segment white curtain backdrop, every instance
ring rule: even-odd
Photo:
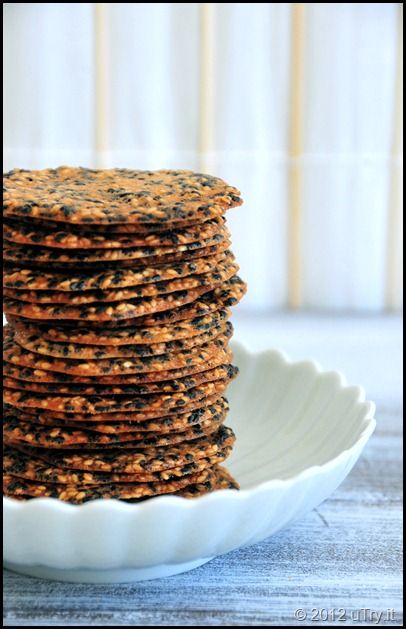
[[[402,55],[401,10],[397,3],[307,3],[302,5],[263,3],[132,3],[128,4],[60,3],[6,3],[4,26],[4,169],[47,167],[63,164],[105,167],[153,168],[172,167],[205,170],[223,177],[241,189],[246,204],[229,213],[234,249],[250,289],[240,309],[278,309],[294,302],[305,308],[377,310],[402,307],[401,245],[401,59]],[[292,202],[292,186],[298,185],[298,200]]]

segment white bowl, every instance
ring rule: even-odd
[[[242,372],[227,391],[231,406],[228,422],[236,431],[237,443],[227,465],[241,485],[241,491],[223,490],[192,500],[165,495],[139,504],[128,504],[115,500],[96,500],[76,507],[50,498],[35,499],[25,502],[4,498],[4,558],[6,567],[25,574],[75,582],[122,582],[149,579],[176,574],[196,567],[219,555],[244,545],[253,544],[273,534],[316,506],[331,494],[352,469],[375,426],[373,402],[366,402],[363,390],[356,386],[347,386],[343,377],[337,372],[323,372],[313,361],[291,362],[281,353],[274,351],[253,353],[234,342],[235,362]]]

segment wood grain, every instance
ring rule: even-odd
[[[200,163],[199,167],[202,172],[210,172],[210,158],[214,145],[214,111],[215,79],[214,75],[215,71],[215,17],[216,3],[200,3],[199,9],[200,31],[200,76],[199,99],[200,104],[199,109],[199,157]]]
[[[305,3],[292,3],[291,43],[291,81],[290,114],[290,137],[289,150],[290,160],[289,183],[289,210],[288,233],[288,304],[290,308],[296,309],[300,307],[302,298],[301,293],[302,274],[301,263],[301,224],[302,182],[300,158],[303,152],[303,97],[304,75],[304,38],[305,16]]]
[[[401,393],[392,391],[386,381],[394,382],[394,373],[387,369],[387,361],[396,369],[400,352],[395,341],[391,344],[389,336],[400,334],[400,329],[390,321],[372,319],[368,337],[366,320],[325,320],[324,328],[320,321],[313,318],[314,335],[308,341],[308,346],[317,347],[328,327],[339,337],[344,329],[355,330],[352,352],[348,359],[353,365],[362,364],[362,346],[368,344],[388,356],[373,366],[380,374],[369,381],[378,383],[368,396],[378,400],[377,430],[352,473],[327,501],[288,529],[259,544],[227,554],[192,572],[160,580],[128,585],[81,585],[57,583],[23,577],[9,572],[4,572],[4,626],[117,626],[121,625],[172,626],[242,626],[323,624],[294,620],[294,609],[304,608],[311,619],[312,609],[345,610],[347,621],[323,623],[371,626],[371,622],[351,622],[351,611],[368,608],[385,614],[378,626],[402,625],[401,526]],[[299,317],[296,328],[298,336],[310,324]],[[393,620],[385,618],[388,609],[393,609]],[[364,335],[357,333],[357,326],[364,328]],[[378,327],[381,331],[381,340],[374,333]],[[379,346],[383,338],[385,347]]]
[[[388,310],[396,311],[402,307],[403,269],[402,258],[403,212],[403,170],[402,166],[403,146],[403,4],[398,4],[398,11],[397,64],[395,79],[395,102],[393,119],[392,158],[390,177],[387,236],[386,298],[386,306]]]
[[[94,118],[95,124],[95,159],[97,168],[102,168],[106,166],[104,161],[106,152],[109,146],[109,116],[108,105],[109,99],[108,54],[107,32],[108,22],[108,7],[106,3],[94,3],[94,46],[95,64],[94,73],[95,81],[94,100],[95,114]]]

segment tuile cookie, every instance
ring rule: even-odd
[[[63,485],[48,483],[41,483],[3,474],[3,494],[7,496],[21,495],[35,497],[52,497],[75,504],[79,504],[96,499],[120,499],[139,498],[172,493],[190,484],[202,483],[209,479],[213,473],[207,469],[170,481],[151,481],[147,483],[123,483],[99,485]]]
[[[99,249],[103,248],[110,249],[141,246],[158,247],[177,245],[182,245],[210,238],[221,231],[225,224],[223,218],[217,218],[202,224],[181,230],[177,230],[142,234],[137,233],[121,234],[115,234],[113,229],[109,229],[108,233],[95,233],[92,227],[88,232],[75,232],[69,228],[64,230],[62,226],[57,224],[50,227],[45,223],[39,227],[32,223],[25,224],[21,221],[6,220],[3,224],[3,237],[5,241],[18,244],[73,250],[78,249]]]
[[[89,413],[93,414],[104,413],[114,413],[127,411],[148,413],[157,412],[164,414],[167,410],[175,408],[188,408],[189,404],[194,404],[201,399],[221,394],[224,392],[229,383],[229,378],[217,381],[205,383],[181,392],[166,394],[154,394],[139,396],[121,394],[112,396],[102,395],[81,396],[57,395],[27,391],[20,391],[4,387],[3,399],[6,404],[20,408],[37,408],[66,413]]]
[[[222,466],[214,466],[210,471],[209,475],[204,482],[188,485],[182,489],[163,495],[168,495],[175,496],[187,499],[193,499],[201,497],[205,494],[220,490],[228,489],[239,490],[239,485],[232,477]],[[23,501],[32,498],[28,492],[24,492],[25,487],[22,483],[17,483],[15,490],[12,484],[10,488],[3,488],[7,495],[15,500]],[[147,498],[128,498],[126,499],[120,498],[123,502],[132,503],[137,503],[142,502]],[[100,498],[100,495],[95,494],[93,498]],[[11,490],[14,490],[13,494]]]
[[[61,319],[95,321],[101,322],[125,319],[152,314],[165,310],[171,310],[194,301],[203,294],[211,290],[211,286],[204,286],[196,289],[179,291],[165,295],[148,298],[139,298],[126,301],[109,303],[99,302],[74,306],[62,304],[36,304],[4,298],[4,310],[6,314],[12,314],[31,319]]]
[[[105,433],[87,430],[80,427],[61,427],[39,426],[35,424],[21,421],[21,418],[14,416],[6,416],[3,421],[3,439],[5,444],[24,444],[54,449],[80,449],[84,448],[88,451],[102,448],[104,450],[109,447],[119,447],[128,448],[153,446],[158,447],[172,445],[189,441],[205,435],[209,435],[217,430],[224,420],[224,415],[215,415],[209,423],[204,426],[198,423],[193,425],[187,431],[158,433],[147,434],[143,432],[133,432]]]
[[[4,344],[3,360],[21,366],[48,371],[54,371],[73,375],[86,376],[127,375],[133,373],[145,373],[157,371],[166,371],[193,366],[204,363],[214,357],[221,358],[223,362],[227,362],[228,353],[225,348],[231,333],[226,332],[208,343],[185,351],[180,351],[173,355],[163,355],[128,358],[116,358],[93,360],[67,359],[60,359],[50,356],[44,356],[32,352],[23,348],[12,340]]]
[[[162,311],[134,318],[111,321],[91,321],[92,329],[115,330],[128,327],[144,327],[169,324],[189,320],[222,310],[237,304],[246,292],[246,284],[238,276],[234,276],[222,286],[201,295],[199,299],[180,307],[166,311]],[[72,327],[72,321],[60,319],[56,320],[35,320],[8,313],[6,318],[13,326],[21,322],[38,325],[57,325],[61,327]],[[89,328],[89,323],[84,321],[74,320],[74,328]]]
[[[114,376],[77,376],[60,372],[56,372],[23,366],[8,361],[13,359],[12,354],[8,350],[4,352],[3,372],[4,376],[14,378],[21,381],[49,383],[64,384],[68,387],[72,384],[77,385],[103,386],[110,385],[125,386],[132,385],[143,386],[154,383],[159,387],[163,383],[168,381],[177,382],[184,378],[195,378],[199,377],[206,381],[203,374],[224,365],[230,365],[232,358],[232,354],[230,350],[223,354],[215,356],[204,363],[184,368],[143,373],[122,374]],[[208,377],[207,381],[212,380]]]
[[[98,421],[79,421],[75,418],[71,419],[57,419],[45,411],[29,412],[6,406],[3,415],[16,417],[22,422],[43,426],[78,428],[107,434],[143,432],[147,438],[152,433],[164,434],[169,433],[186,432],[196,425],[206,428],[213,424],[214,419],[220,417],[224,418],[229,409],[228,401],[224,398],[220,398],[212,404],[201,407],[190,412],[173,414],[142,421],[116,421],[110,422],[106,420],[102,423]]]
[[[69,453],[74,452],[92,454],[122,451],[123,452],[140,448],[159,447],[171,447],[180,444],[186,444],[199,437],[210,437],[222,423],[218,420],[204,430],[198,424],[187,432],[171,434],[167,433],[163,434],[155,433],[145,436],[141,439],[131,439],[132,433],[121,433],[116,441],[112,435],[96,433],[86,433],[90,438],[83,437],[82,442],[78,434],[68,437],[63,429],[64,438],[60,436],[60,443],[55,443],[43,433],[39,436],[39,431],[34,431],[38,438],[33,442],[28,440],[33,433],[27,433],[27,442],[21,438],[21,430],[19,439],[12,439],[4,434],[3,440],[5,445],[12,447],[24,446],[45,448],[48,452]],[[63,430],[59,428],[52,431]],[[66,442],[62,444],[62,438]]]
[[[44,325],[40,323],[34,324],[21,320],[12,319],[12,326],[16,331],[31,335],[41,335],[43,339],[59,342],[63,342],[94,345],[115,345],[164,343],[176,340],[190,339],[212,329],[228,319],[230,312],[227,308],[203,316],[169,325],[136,327],[114,330],[83,329],[67,328],[56,325]]]
[[[5,297],[31,303],[40,303],[77,305],[98,302],[109,302],[130,300],[135,298],[161,296],[175,292],[194,289],[207,286],[210,290],[217,287],[234,276],[239,270],[238,265],[231,263],[217,265],[214,270],[206,274],[189,276],[184,278],[126,288],[107,290],[98,289],[94,290],[69,292],[63,291],[31,290],[4,288],[3,292]]]
[[[136,431],[151,432],[164,432],[171,430],[178,432],[186,431],[193,425],[211,420],[215,416],[228,412],[229,408],[227,399],[223,397],[213,396],[192,409],[174,409],[166,414],[153,414],[149,417],[139,413],[112,413],[98,414],[62,413],[38,409],[17,409],[6,404],[4,406],[4,415],[13,415],[21,418],[25,421],[42,425],[69,425],[73,427],[82,427],[93,430],[97,427],[102,427],[101,432],[111,432],[112,428],[118,427],[118,432]]]
[[[10,476],[40,482],[79,485],[94,485],[116,483],[134,483],[160,481],[169,481],[189,475],[217,465],[225,460],[229,454],[231,449],[227,447],[210,457],[204,457],[196,461],[182,466],[156,472],[140,472],[136,474],[129,474],[94,472],[75,470],[68,470],[49,465],[39,459],[28,456],[20,450],[6,446],[3,453],[3,472]]]
[[[199,411],[203,408],[215,404],[221,400],[223,396],[215,395],[206,397],[189,404],[187,407],[175,408],[167,408],[164,414],[160,411],[154,411],[148,412],[142,411],[130,411],[91,413],[75,413],[55,411],[54,410],[26,407],[23,409],[19,409],[4,403],[4,409],[12,409],[15,411],[20,410],[27,414],[36,415],[44,412],[48,418],[52,419],[85,422],[96,422],[105,423],[125,421],[126,422],[142,422],[161,419],[163,422],[163,415],[168,416],[177,416],[180,414],[189,414],[194,411]]]
[[[215,233],[204,239],[200,237],[192,242],[181,244],[172,244],[161,246],[140,245],[131,247],[102,248],[64,249],[37,246],[32,246],[6,242],[4,248],[4,259],[18,262],[25,261],[52,262],[56,264],[72,264],[92,262],[108,262],[162,256],[174,253],[190,252],[198,249],[210,247],[224,241],[229,241],[230,233],[224,225]]]
[[[137,269],[119,269],[104,271],[98,270],[74,273],[49,272],[49,268],[46,272],[33,269],[18,268],[14,265],[6,265],[3,277],[3,287],[28,290],[54,290],[72,292],[90,290],[106,290],[129,287],[177,279],[191,275],[196,275],[210,272],[223,261],[234,262],[234,256],[228,251],[219,255],[206,258],[200,258],[194,261],[185,261],[159,266],[147,266]]]
[[[92,234],[100,235],[126,235],[142,237],[147,237],[151,235],[172,233],[194,228],[198,229],[206,224],[215,221],[220,221],[225,222],[225,214],[224,212],[214,216],[205,216],[198,220],[191,218],[167,224],[158,222],[152,222],[144,224],[122,223],[101,224],[92,223],[88,224],[84,223],[71,223],[65,224],[61,221],[31,217],[25,218],[21,216],[15,217],[10,216],[4,217],[7,223],[19,226],[33,227],[41,230],[56,232],[61,229],[67,230],[71,233],[88,236]]]
[[[40,261],[28,256],[17,259],[12,253],[6,254],[4,249],[4,262],[7,266],[16,267],[27,267],[34,270],[49,270],[50,261],[56,273],[63,273],[71,275],[75,275],[84,271],[117,270],[144,268],[145,264],[142,257],[135,259],[127,259],[104,261],[105,260],[90,262],[83,261],[61,262],[55,263],[51,260]],[[224,240],[223,242],[203,248],[200,248],[193,251],[169,253],[165,255],[149,256],[147,259],[150,266],[155,267],[172,265],[173,266],[179,262],[194,261],[202,258],[217,256],[229,250],[230,241]]]
[[[186,443],[182,443],[167,447],[134,448],[124,452],[120,449],[92,452],[71,451],[67,452],[59,451],[51,451],[47,448],[42,448],[27,446],[21,448],[24,453],[58,467],[71,470],[79,469],[84,471],[124,473],[155,472],[169,469],[194,462],[202,458],[216,455],[220,451],[232,446],[236,438],[231,428],[221,425],[217,431],[208,437],[200,437]]]
[[[218,234],[205,241],[199,241],[183,245],[156,248],[152,247],[141,247],[118,249],[113,249],[62,251],[55,249],[32,247],[21,245],[13,245],[6,243],[3,249],[3,257],[6,262],[18,264],[45,265],[49,267],[49,263],[61,268],[81,267],[106,266],[117,263],[121,267],[129,263],[130,267],[145,266],[145,259],[154,262],[193,259],[200,256],[202,251],[213,255],[229,248],[230,242],[224,229],[223,234]]]
[[[189,339],[148,345],[143,344],[139,345],[108,346],[85,345],[70,343],[63,343],[45,340],[40,336],[33,335],[27,336],[23,333],[15,332],[14,341],[23,348],[35,353],[47,356],[78,359],[99,359],[112,358],[154,356],[196,348],[224,335],[230,338],[233,332],[233,328],[230,322],[226,323],[198,336]]]
[[[232,380],[238,373],[238,368],[230,364],[224,365],[177,380],[162,381],[158,383],[130,384],[101,384],[97,381],[93,384],[38,382],[36,379],[32,382],[9,377],[6,374],[3,379],[3,386],[9,389],[15,389],[21,391],[31,391],[41,393],[49,393],[63,395],[137,395],[147,395],[155,393],[173,393],[190,389],[204,383],[227,379]]]
[[[190,171],[132,171],[124,169],[101,170],[97,171],[83,168],[61,167],[39,171],[12,170],[4,176],[3,211],[5,216],[20,216],[24,218],[37,218],[76,224],[131,224],[145,226],[157,224],[174,227],[183,223],[216,217],[223,214],[227,209],[242,204],[238,190],[228,185],[220,179]]]

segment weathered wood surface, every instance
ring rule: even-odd
[[[247,321],[241,320],[242,335],[255,346],[280,346],[296,357],[304,357],[306,349],[303,339],[307,334],[307,355],[321,356],[321,362],[330,367],[336,364],[350,375],[352,382],[365,381],[370,398],[376,398],[378,427],[356,468],[329,500],[288,529],[262,543],[220,557],[194,571],[165,579],[129,585],[103,586],[64,584],[27,578],[4,571],[4,626],[108,626],[131,625],[164,626],[228,626],[338,624],[371,626],[376,623],[369,610],[383,614],[378,625],[402,625],[401,569],[401,417],[399,323],[393,320],[373,320],[366,331],[367,321],[358,319],[354,322],[296,318],[289,322],[283,334],[279,319],[255,324],[258,336],[250,335]],[[348,328],[352,331],[350,352],[347,345],[338,351]],[[323,623],[311,621],[322,608],[330,619]],[[295,620],[295,609],[306,610],[307,621]],[[329,348],[324,341],[328,328],[334,328]],[[281,342],[277,343],[274,336],[279,334]],[[335,623],[330,617],[335,609]],[[309,338],[309,325],[314,335]]]

